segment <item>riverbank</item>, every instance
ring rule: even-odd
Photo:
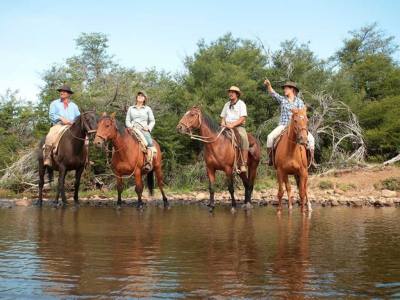
[[[394,166],[369,166],[369,167],[340,170],[331,170],[323,174],[310,176],[309,183],[309,199],[314,205],[331,206],[365,207],[363,206],[387,207],[400,206],[400,167]],[[97,191],[81,192],[80,206],[116,206],[116,191]],[[181,192],[168,190],[167,194],[171,204],[195,204],[202,205],[207,203],[209,196],[208,191]],[[252,201],[255,206],[277,205],[277,188],[262,188],[254,191]],[[0,202],[1,207],[27,206],[36,205],[35,194],[24,194],[11,197],[3,193]],[[123,206],[133,206],[136,202],[135,192],[131,189],[123,193]],[[230,197],[227,191],[216,192],[215,197],[217,205],[230,205]],[[157,190],[152,198],[144,192],[144,201],[152,205],[162,205],[161,196]],[[244,191],[236,188],[235,194],[239,205],[243,203]],[[44,205],[52,205],[51,193],[48,193],[44,199]],[[293,185],[296,201],[298,197],[297,188]],[[73,203],[72,197],[68,197],[68,202]],[[287,197],[284,197],[284,202],[287,203]]]

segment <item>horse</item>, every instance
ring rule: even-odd
[[[290,183],[289,184],[288,175],[294,175],[295,177],[297,186],[299,190],[301,210],[304,213],[304,205],[307,200],[308,211],[312,211],[311,204],[308,199],[307,191],[308,169],[307,147],[308,141],[308,131],[307,126],[308,122],[307,113],[307,108],[301,109],[292,109],[292,117],[287,129],[282,135],[276,146],[274,157],[274,165],[276,169],[279,187],[277,196],[279,201],[278,208],[279,213],[282,209],[282,198],[284,193],[283,186],[284,182],[288,196],[288,207],[291,211],[293,204],[293,196]]]
[[[38,204],[42,206],[44,180],[46,169],[48,173],[49,182],[53,182],[53,170],[59,171],[58,185],[55,199],[55,203],[58,204],[59,197],[61,193],[62,202],[65,206],[67,202],[64,185],[67,172],[71,170],[75,170],[74,197],[75,206],[79,204],[79,191],[80,181],[87,159],[88,149],[85,145],[85,141],[87,136],[95,132],[97,127],[97,122],[96,113],[93,111],[86,111],[76,118],[73,123],[65,132],[61,138],[58,145],[57,152],[52,154],[52,167],[44,165],[43,151],[42,151],[45,140],[44,137],[39,144],[38,153],[39,177],[39,195]]]
[[[211,213],[215,207],[214,195],[215,193],[215,175],[217,170],[225,172],[228,180],[228,188],[231,198],[231,203],[232,211],[235,211],[236,203],[234,192],[234,170],[236,157],[238,156],[238,151],[234,146],[226,128],[221,128],[218,124],[207,115],[202,113],[199,107],[195,106],[186,112],[177,125],[178,132],[189,135],[193,139],[201,140],[204,144],[204,157],[206,165],[207,174],[209,181],[209,192],[210,196],[208,206]],[[244,173],[239,174],[242,180],[245,190],[245,208],[251,207],[251,198],[260,158],[261,148],[259,143],[253,135],[249,134],[248,135],[250,145],[248,161],[247,163],[248,169],[248,175]],[[192,130],[199,130],[200,135],[193,135]]]
[[[130,133],[127,129],[120,126],[115,118],[115,114],[108,115],[104,114],[97,124],[97,129],[94,144],[102,149],[107,141],[111,141],[113,146],[113,153],[111,163],[112,170],[117,180],[117,186],[118,196],[117,205],[121,206],[122,201],[121,196],[123,189],[123,179],[126,178],[134,177],[135,181],[135,191],[138,197],[138,202],[137,206],[140,210],[144,205],[142,200],[143,184],[142,177],[144,173],[142,169],[145,162],[145,155],[141,149],[141,145],[137,138]],[[159,144],[153,139],[154,146],[157,150],[157,154],[153,158],[153,170],[147,173],[147,185],[149,189],[150,195],[153,195],[154,185],[154,171],[156,176],[158,187],[161,192],[165,209],[169,206],[168,200],[163,190],[162,155]]]

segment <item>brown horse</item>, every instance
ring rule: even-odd
[[[135,181],[135,188],[138,198],[138,208],[143,208],[143,203],[142,198],[143,186],[142,177],[144,173],[142,169],[145,162],[145,157],[138,140],[129,133],[128,129],[119,126],[113,114],[110,117],[103,113],[103,117],[98,121],[96,136],[94,140],[94,144],[99,147],[103,147],[105,142],[111,140],[114,149],[112,157],[111,166],[117,181],[117,186],[118,196],[117,205],[121,206],[121,196],[123,189],[123,179],[126,178],[134,177]],[[163,187],[162,160],[162,156],[159,144],[153,140],[154,145],[157,149],[157,153],[153,159],[153,170],[147,173],[147,184],[151,195],[153,195],[154,183],[154,172],[156,173],[157,183],[163,197],[164,207],[168,207],[168,200],[164,192]]]
[[[308,209],[311,211],[311,204],[308,200],[307,193],[308,167],[307,149],[306,148],[308,141],[308,132],[307,127],[308,121],[306,108],[302,109],[293,109],[291,121],[287,129],[283,134],[276,147],[274,158],[274,163],[277,173],[277,178],[279,185],[278,195],[277,195],[279,202],[278,211],[281,211],[282,207],[282,198],[284,193],[283,186],[284,182],[288,196],[288,205],[289,209],[292,209],[293,201],[293,196],[290,183],[289,182],[288,175],[294,175],[299,190],[300,198],[301,210],[303,213],[305,201],[307,200]]]
[[[208,116],[202,113],[201,109],[195,106],[190,109],[182,118],[177,126],[177,130],[181,133],[190,135],[192,138],[200,140],[204,142],[204,156],[206,164],[207,174],[209,181],[209,187],[210,199],[208,205],[212,212],[215,206],[214,199],[215,188],[214,190],[215,178],[215,174],[217,170],[224,171],[228,179],[228,189],[231,195],[232,207],[233,211],[236,207],[236,202],[234,194],[234,183],[233,179],[234,171],[235,159],[238,155],[238,151],[234,147],[231,140],[226,131],[219,127],[219,125]],[[248,163],[248,175],[244,173],[240,174],[245,190],[245,204],[249,204],[245,207],[251,206],[251,198],[258,166],[260,159],[260,146],[257,140],[250,133],[248,136],[250,145]],[[201,134],[198,136],[192,134],[192,130],[198,129]]]
[[[39,145],[38,152],[39,176],[39,195],[38,204],[41,205],[42,201],[44,180],[45,173],[47,169],[50,183],[53,179],[53,170],[59,171],[58,185],[55,200],[57,205],[60,193],[64,206],[67,202],[64,186],[65,178],[68,171],[75,170],[74,199],[76,206],[79,202],[79,195],[78,197],[81,176],[84,170],[87,157],[87,148],[85,145],[86,136],[95,132],[97,127],[96,114],[94,111],[86,111],[76,118],[74,122],[68,130],[64,134],[60,140],[56,154],[52,155],[52,167],[46,166],[44,165],[43,154],[42,150],[45,139],[43,138]]]

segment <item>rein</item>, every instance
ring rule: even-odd
[[[181,120],[180,124],[184,126],[189,131],[184,133],[184,134],[188,135],[192,140],[196,140],[200,141],[204,143],[213,143],[218,140],[218,139],[225,130],[226,128],[224,127],[223,126],[217,135],[213,140],[211,137],[193,134],[191,129],[194,122],[189,123],[191,124],[186,124],[186,122],[182,122]],[[202,117],[200,111],[198,114],[199,128],[202,126]],[[212,139],[212,140],[208,140],[211,139]]]
[[[98,131],[94,129],[89,129],[90,127],[88,126],[84,117],[84,115],[90,112],[91,111],[87,111],[87,112],[82,113],[80,117],[80,124],[81,130],[82,132],[85,128],[88,135],[89,135]],[[71,130],[71,127],[76,124],[74,123],[73,125],[68,128],[68,130],[73,138],[78,140],[85,141],[86,141],[86,137],[84,138],[78,137],[73,134]]]

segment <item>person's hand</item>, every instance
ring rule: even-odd
[[[266,78],[264,81],[264,85],[268,88],[272,85],[271,84],[269,80],[269,79]]]
[[[146,125],[144,125],[143,128],[144,131],[149,131],[149,127]]]
[[[225,124],[224,127],[226,127],[228,129],[233,129],[234,127],[230,124]]]

